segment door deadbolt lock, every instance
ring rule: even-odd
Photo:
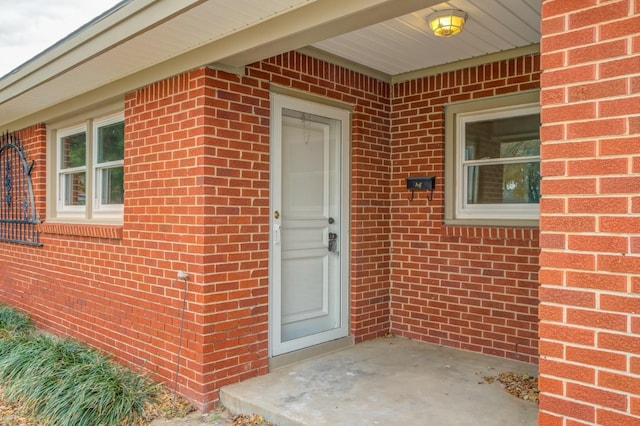
[[[335,233],[330,232],[328,235],[329,239],[328,244],[328,251],[331,252],[337,252],[338,248],[337,239],[337,234]]]
[[[279,211],[275,210],[273,215],[274,219],[279,219],[280,215]]]

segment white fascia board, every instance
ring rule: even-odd
[[[46,82],[88,60],[93,58],[144,31],[206,0],[174,0],[168,1],[146,0],[136,0],[121,3],[95,20],[82,27],[7,75],[0,79],[0,104],[16,97],[34,87]]]
[[[110,81],[99,87],[91,89],[70,99],[61,99],[20,116],[8,117],[7,123],[0,123],[5,128],[19,129],[37,122],[44,122],[79,109],[90,106],[149,84],[192,69],[216,63],[237,69],[245,65],[322,40],[438,4],[441,0],[316,0],[304,3],[264,20],[246,26],[210,42],[148,66],[144,69],[132,69],[131,73]],[[28,91],[45,84],[54,84],[55,78],[74,69],[85,61],[98,58],[101,53],[108,51],[146,31],[157,27],[190,9],[206,2],[206,0],[132,0],[110,14],[92,23],[74,36],[64,40],[5,79],[0,80],[0,108],[22,96],[29,96]]]

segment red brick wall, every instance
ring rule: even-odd
[[[640,323],[637,317],[640,307],[640,197],[640,76],[640,2],[632,0],[610,1],[583,1],[547,0],[543,3],[542,37],[542,165],[543,181],[542,192],[540,298],[540,425],[600,424],[607,425],[640,425]]]
[[[19,132],[19,136],[23,143],[26,149],[27,161],[34,161],[34,170],[38,169],[40,173],[35,174],[32,178],[32,183],[34,195],[34,199],[36,203],[36,210],[40,215],[40,219],[44,221],[46,214],[45,204],[46,184],[44,170],[46,170],[46,151],[45,147],[46,135],[46,125],[40,124]]]
[[[205,307],[205,242],[205,211],[206,185],[203,181],[206,128],[202,125],[207,94],[203,70],[182,75],[129,94],[125,106],[125,182],[126,200],[123,226],[53,223],[42,223],[41,249],[11,244],[0,245],[3,272],[0,276],[0,293],[3,301],[29,312],[41,327],[58,334],[75,337],[111,353],[127,364],[156,371],[158,378],[174,386],[184,283],[175,281],[177,269],[189,272],[188,308],[185,318],[180,376],[181,392],[204,407],[210,403],[205,386],[203,352],[206,343],[203,322]],[[42,125],[22,131],[30,149],[40,157],[34,170],[38,211],[44,217],[46,165],[44,159],[46,136]]]
[[[268,90],[258,81],[201,69],[149,86],[127,96],[125,113],[129,142],[125,157],[133,162],[124,164],[127,183],[124,235],[129,261],[137,265],[137,279],[154,294],[138,294],[139,299],[162,302],[162,296],[171,297],[170,305],[159,310],[179,314],[182,282],[174,289],[156,287],[168,283],[155,279],[153,271],[158,267],[166,271],[165,278],[171,281],[179,269],[190,273],[186,335],[183,347],[182,392],[206,409],[213,407],[220,386],[267,372],[268,216]],[[159,325],[152,322],[143,334],[153,335]],[[169,335],[178,336],[177,323],[173,319]],[[169,351],[175,363],[175,349],[173,345]],[[162,377],[171,377],[171,371],[165,371]]]
[[[33,247],[14,244],[0,243],[0,292],[3,296],[0,301],[4,301],[4,295],[7,295],[18,303],[23,305],[31,290],[28,279],[22,276],[21,271],[25,268],[37,268],[36,273],[43,273],[37,265],[42,261],[38,256],[38,249]],[[29,161],[35,161],[31,174],[36,212],[41,220],[45,220],[45,201],[46,185],[45,181],[46,169],[46,127],[40,123],[17,133],[25,148]],[[31,259],[28,263],[23,262],[24,258]]]
[[[392,150],[392,192],[393,196],[391,217],[392,253],[391,329],[395,333],[415,339],[530,362],[537,361],[537,298],[538,230],[531,228],[444,226],[444,104],[539,88],[539,55],[530,55],[395,84],[391,124]],[[433,200],[428,202],[425,195],[416,193],[416,200],[410,201],[404,178],[417,175],[436,175],[436,188]]]
[[[156,371],[156,377],[174,387],[184,283],[175,280],[178,269],[189,273],[179,384],[179,391],[205,410],[212,408],[221,386],[267,372],[268,345],[269,82],[330,97],[353,105],[353,189],[352,332],[358,340],[379,336],[388,331],[389,253],[388,221],[389,137],[388,131],[389,85],[293,52],[252,66],[245,78],[207,68],[189,72],[128,93],[125,100],[125,205],[123,226],[43,223],[42,248],[0,244],[0,298],[5,302],[29,312],[40,326],[57,334],[75,337],[116,355],[122,362]],[[21,133],[37,164],[34,174],[38,211],[45,212],[45,126],[36,126]]]
[[[358,341],[380,336],[391,329],[406,336],[494,354],[530,359],[534,357],[535,275],[537,234],[536,230],[442,227],[442,192],[437,190],[435,202],[407,201],[403,178],[417,171],[432,171],[443,178],[442,106],[445,102],[537,87],[535,56],[480,68],[470,82],[441,76],[395,86],[393,100],[389,84],[294,52],[251,65],[243,77],[209,69],[195,70],[128,93],[125,100],[125,209],[123,226],[43,223],[42,249],[0,244],[0,299],[32,313],[39,325],[58,334],[74,336],[116,355],[123,362],[155,371],[158,378],[174,386],[184,282],[175,281],[178,269],[189,273],[179,390],[204,410],[212,408],[221,386],[267,372],[268,343],[269,83],[308,92],[352,104],[351,332]],[[39,212],[45,212],[45,128],[40,125],[28,130],[25,139],[38,162],[34,177]],[[427,104],[418,108],[413,102],[415,96]]]
[[[351,188],[352,194],[351,217],[351,331],[357,341],[383,336],[389,329],[390,218],[389,209],[390,204],[388,189],[390,170],[389,112],[390,108],[389,84],[295,52],[290,52],[251,66],[248,70],[250,76],[266,80],[282,86],[338,100],[353,106],[351,145]]]

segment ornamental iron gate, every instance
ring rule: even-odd
[[[9,242],[28,245],[40,246],[38,225],[40,222],[39,217],[36,213],[31,176],[35,161],[29,162],[27,152],[20,138],[15,134],[6,133],[0,136],[0,242]]]

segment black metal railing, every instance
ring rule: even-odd
[[[0,242],[9,242],[30,245],[40,246],[38,225],[40,222],[39,217],[36,213],[31,176],[35,161],[29,162],[27,152],[20,138],[15,134],[4,133],[0,137]]]

